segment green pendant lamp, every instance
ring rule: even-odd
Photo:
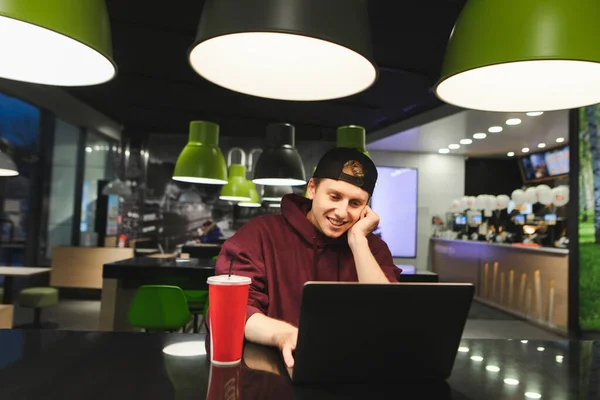
[[[365,155],[369,156],[368,152],[366,148],[366,132],[364,127],[355,125],[344,126],[338,127],[337,132],[337,147],[341,147],[354,148],[360,151]]]
[[[104,0],[1,0],[0,5],[0,29],[3,39],[0,43],[0,52],[2,59],[0,66],[0,77],[14,80],[41,84],[63,86],[82,86],[99,84],[111,80],[116,74],[116,66],[112,58],[112,43],[109,16]]]
[[[248,182],[249,184],[250,190],[250,194],[251,198],[250,201],[245,201],[237,203],[239,207],[261,207],[261,203],[259,194],[255,184],[252,182]]]
[[[600,8],[596,0],[469,0],[460,14],[449,40],[440,80],[435,88],[436,95],[443,101],[461,107],[472,109],[503,112],[547,111],[573,108],[600,103],[600,47],[598,43],[598,24],[600,20]]]
[[[349,96],[365,90],[377,80],[378,70],[372,56],[367,0],[205,0],[195,41],[189,53],[189,61],[193,69],[204,78],[213,83],[231,90],[255,96],[282,100],[305,101],[327,100]]]
[[[227,168],[223,154],[218,146],[219,132],[219,126],[214,123],[206,121],[192,121],[190,124],[189,141],[180,154],[175,167],[173,179],[179,181],[204,184],[216,184],[223,185],[228,183],[227,178]]]
[[[229,166],[228,183],[223,187],[219,198],[223,200],[240,202],[239,201],[251,201],[251,188],[250,183],[246,178],[246,160],[245,153],[242,148],[235,147],[229,150],[227,163]],[[241,160],[241,164],[232,164],[231,160],[233,152],[240,152]]]

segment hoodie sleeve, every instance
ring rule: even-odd
[[[228,274],[231,260],[233,259],[232,273],[236,275],[246,276],[252,279],[249,291],[249,295],[246,316],[246,320],[252,315],[258,312],[263,314],[267,313],[269,303],[269,299],[267,293],[267,277],[261,247],[261,236],[256,223],[248,222],[229,239],[224,244],[216,261],[216,275]]]
[[[395,265],[390,251],[386,243],[378,237],[372,234],[369,237],[369,245],[372,253],[388,280],[394,283],[399,282],[400,274],[403,271]]]

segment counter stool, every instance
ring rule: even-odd
[[[0,287],[0,303],[2,303],[2,300],[4,296],[4,288],[2,287]]]
[[[146,332],[153,331],[176,331],[180,329],[184,329],[190,318],[190,314],[186,297],[180,287],[164,285],[145,285],[140,287],[136,293],[128,312],[128,320],[131,325],[136,327],[143,328]]]
[[[206,327],[206,314],[208,307],[208,290],[183,290],[187,300],[188,306],[190,312],[193,316],[193,329],[194,333],[199,333],[199,329],[198,325],[199,315],[202,315],[204,323]]]
[[[42,328],[41,317],[41,309],[58,304],[59,297],[59,293],[58,289],[51,287],[32,287],[21,290],[18,295],[17,302],[19,306],[26,308],[34,308],[34,315],[33,328]]]

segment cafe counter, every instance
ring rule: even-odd
[[[535,324],[562,334],[566,334],[568,317],[568,249],[538,247],[528,247],[516,245],[436,238],[431,238],[430,249],[430,261],[432,271],[438,274],[439,282],[469,282],[476,286],[475,300],[528,320]]]

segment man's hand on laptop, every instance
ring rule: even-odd
[[[293,368],[294,364],[294,360],[292,352],[295,350],[297,342],[298,334],[298,329],[290,324],[288,328],[276,333],[275,337],[276,345],[282,352],[283,358],[285,363],[288,368]]]
[[[247,340],[256,343],[269,346],[276,346],[282,353],[286,366],[291,369],[294,365],[294,361],[292,353],[296,348],[298,333],[298,329],[289,323],[271,318],[259,313],[255,313],[247,320],[245,328],[245,336]]]

